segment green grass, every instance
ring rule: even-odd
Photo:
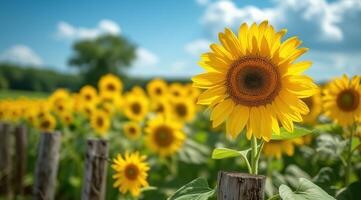
[[[12,90],[0,90],[0,99],[15,99],[20,97],[35,98],[45,98],[49,96],[49,94],[44,92],[30,91]]]

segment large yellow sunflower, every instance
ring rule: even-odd
[[[150,97],[150,98],[155,99],[164,97],[167,93],[167,90],[168,86],[166,82],[164,80],[160,79],[155,79],[151,81],[147,84],[147,91]]]
[[[138,122],[135,122],[131,121],[124,124],[123,129],[125,136],[130,139],[133,140],[139,139],[141,135],[141,128]]]
[[[227,133],[234,138],[246,127],[248,140],[253,135],[257,138],[262,138],[268,142],[271,137],[272,131],[279,135],[279,121],[287,131],[292,132],[294,127],[293,122],[302,122],[302,116],[309,112],[307,105],[300,99],[312,96],[317,88],[312,79],[301,73],[312,65],[310,61],[303,61],[295,63],[296,59],[306,52],[308,48],[298,48],[302,43],[296,36],[280,42],[287,30],[276,32],[273,27],[265,20],[258,27],[255,23],[249,28],[245,22],[241,26],[237,37],[230,29],[225,29],[225,33],[219,33],[219,39],[222,45],[216,44],[211,45],[212,52],[203,54],[199,63],[207,72],[193,77],[193,86],[207,90],[200,95],[198,103],[204,105],[208,105],[212,108],[211,119],[215,127],[226,121]]]
[[[103,76],[102,76],[100,80],[99,81],[98,86],[100,93],[110,93],[112,94],[117,93],[121,93],[123,88],[123,85],[120,79],[116,76],[112,74],[108,74]]]
[[[112,187],[118,188],[120,192],[124,194],[130,191],[132,195],[136,197],[140,195],[140,189],[148,186],[147,178],[148,176],[149,165],[145,161],[147,156],[141,155],[137,152],[130,154],[126,151],[124,158],[119,154],[117,156],[113,161],[112,167],[115,171],[113,178],[115,181]]]
[[[184,142],[186,136],[182,131],[182,125],[176,122],[164,117],[159,116],[149,121],[145,130],[146,134],[147,132],[146,139],[146,143],[149,149],[163,157],[171,155],[177,152],[182,146]]]
[[[149,109],[148,100],[145,96],[141,95],[127,94],[124,100],[123,108],[125,116],[128,118],[135,121],[141,121],[145,118],[147,114]]]
[[[317,121],[317,119],[320,114],[322,110],[322,100],[320,92],[317,92],[316,94],[310,97],[302,99],[306,104],[308,107],[310,111],[308,114],[303,116],[303,123],[308,124],[315,124]]]
[[[327,85],[324,91],[323,103],[325,115],[329,117],[342,126],[348,126],[354,123],[361,115],[361,87],[360,82],[361,76],[356,76],[351,79],[350,80],[346,74],[341,78],[337,78]]]
[[[90,117],[91,125],[91,127],[95,130],[97,134],[104,135],[108,132],[109,129],[111,124],[110,122],[110,118],[108,114],[102,110],[94,110]]]

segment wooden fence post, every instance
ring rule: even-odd
[[[12,142],[13,144],[12,137],[12,125],[9,123],[1,123],[0,136],[0,194],[4,195],[5,199],[11,199],[11,184],[12,160]]]
[[[106,140],[89,139],[87,142],[87,148],[85,158],[85,167],[82,194],[82,200],[104,200],[105,198],[106,177],[107,171],[108,149],[108,145]]]
[[[60,132],[56,132],[52,133],[42,133],[40,137],[40,141],[38,145],[38,154],[36,163],[35,176],[35,180],[33,194],[33,200],[53,200],[55,193],[57,172],[58,170],[59,152],[61,141],[61,136]]]
[[[16,195],[23,195],[24,191],[24,178],[26,173],[27,157],[27,127],[24,125],[18,125],[15,129],[15,147],[16,145],[15,153],[16,157],[15,164],[14,178],[15,192]]]
[[[220,200],[264,200],[264,196],[265,184],[266,177],[261,175],[252,175],[243,173],[229,172],[220,171],[218,174],[217,193],[217,199]]]

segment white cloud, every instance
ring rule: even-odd
[[[24,65],[41,66],[43,63],[42,59],[29,47],[27,46],[18,44],[13,46],[6,50],[1,54],[0,55],[0,60],[3,61],[10,62],[22,65]]]
[[[104,19],[99,22],[97,26],[93,28],[77,27],[67,22],[62,21],[58,23],[57,28],[57,32],[56,34],[58,38],[63,39],[91,39],[103,34],[108,34],[117,35],[121,33],[121,29],[119,25],[115,22],[111,20]]]
[[[159,61],[159,57],[150,51],[144,48],[141,47],[136,50],[136,59],[134,63],[134,66],[137,67],[147,67],[156,65]]]
[[[202,53],[209,51],[209,47],[211,43],[209,40],[203,39],[197,39],[185,45],[185,51],[191,55],[194,56],[198,56]]]
[[[209,0],[196,0],[197,4],[201,5],[205,5],[209,3],[211,1]]]

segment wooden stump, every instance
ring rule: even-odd
[[[2,194],[5,198],[6,199],[11,199],[11,182],[12,162],[12,142],[13,144],[12,137],[12,125],[9,123],[1,123],[0,132],[0,194]]]
[[[57,172],[58,170],[59,152],[61,141],[61,136],[60,132],[55,132],[53,133],[42,133],[40,139],[38,147],[38,154],[36,164],[35,176],[35,180],[33,194],[33,200],[53,200],[55,193]]]
[[[252,175],[243,173],[229,172],[220,171],[218,174],[217,193],[217,199],[220,200],[264,200],[264,195],[265,183],[266,177],[259,175]]]
[[[107,171],[108,146],[106,140],[101,140],[91,139],[87,141],[87,148],[85,158],[85,167],[82,194],[82,200],[104,200],[105,198],[106,177]]]
[[[27,157],[27,129],[25,125],[18,125],[15,130],[15,148],[16,146],[15,153],[15,159],[16,157],[15,163],[14,180],[15,190],[15,194],[20,196],[23,195],[24,191],[24,178],[26,173]]]

